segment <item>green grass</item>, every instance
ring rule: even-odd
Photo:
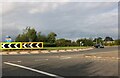
[[[59,50],[72,49],[78,49],[89,48],[87,47],[45,47],[42,49],[49,50]]]
[[[43,49],[20,49],[22,50],[59,50],[72,49],[80,49],[89,48],[87,47],[82,47],[84,46],[80,47],[78,46],[76,47],[44,47]],[[3,49],[2,51],[16,51],[21,50],[19,49],[6,49],[8,50]]]

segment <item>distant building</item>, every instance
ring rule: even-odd
[[[105,43],[115,43],[115,41],[111,38],[113,37],[106,37],[104,40]]]
[[[107,43],[115,43],[115,41],[104,41]]]

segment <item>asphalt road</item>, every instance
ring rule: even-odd
[[[5,56],[1,57],[3,58],[2,62],[3,66],[2,70],[3,72],[3,77],[6,76],[36,76],[40,78],[45,77],[49,77],[64,78],[68,76],[74,76],[74,78],[76,77],[83,76],[118,76],[118,60],[98,60],[91,58],[87,58],[83,57],[83,55],[88,54],[97,53],[118,52],[118,47],[107,47],[105,48],[97,49],[93,49],[88,51],[76,52],[56,53],[46,54],[26,55],[15,55]]]

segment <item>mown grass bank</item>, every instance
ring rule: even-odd
[[[83,47],[78,46],[76,47],[44,47],[40,49],[4,49],[0,51],[13,51],[26,50],[61,50],[74,49],[81,49],[88,48],[90,47],[82,46]]]
[[[90,48],[88,47],[45,47],[42,49],[47,50],[59,50],[72,49],[79,49]]]

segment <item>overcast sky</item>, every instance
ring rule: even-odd
[[[91,38],[100,37],[98,36],[105,38],[103,37],[110,36],[117,39],[118,35],[118,3],[116,2],[15,2],[5,2],[2,7],[3,9],[2,13],[0,13],[3,17],[2,22],[2,32],[3,40],[6,35],[10,35],[13,38],[15,38],[18,34],[23,32],[23,29],[27,27],[28,26],[34,27],[38,32],[42,32],[42,34],[47,34],[50,32],[54,32],[57,34],[57,38],[65,38],[75,40],[79,38],[81,38],[88,37],[86,38],[93,37]]]

